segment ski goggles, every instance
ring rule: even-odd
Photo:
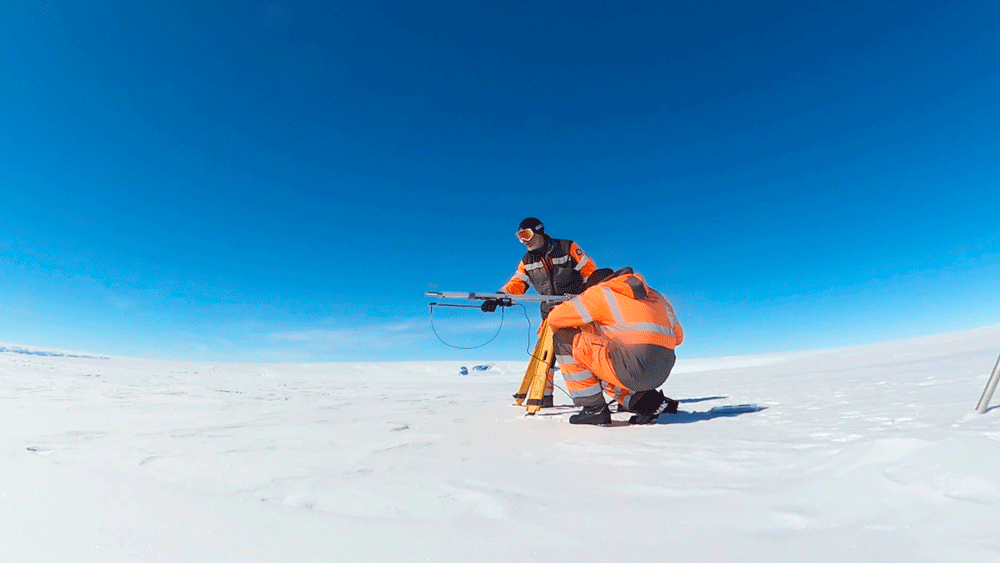
[[[535,233],[532,229],[528,228],[529,229],[522,229],[517,231],[516,235],[519,241],[523,243],[527,243],[530,239],[534,237]]]

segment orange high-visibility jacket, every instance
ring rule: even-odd
[[[542,295],[575,295],[583,292],[585,280],[596,270],[596,265],[574,241],[559,239],[554,239],[545,235],[545,243],[541,249],[527,252],[522,258],[515,273],[499,291],[514,294],[524,294],[530,286]],[[540,308],[542,319],[546,317],[555,304],[541,303]]]
[[[569,328],[581,328],[588,325],[595,327],[597,333],[626,345],[651,344],[673,349],[683,342],[683,330],[669,301],[647,285],[641,275],[635,273],[629,268],[623,268],[612,277],[588,289],[578,296],[555,307],[546,318],[552,329]]]
[[[522,258],[515,273],[500,291],[513,294],[524,294],[531,285],[540,295],[559,295],[578,294],[583,291],[583,284],[596,267],[594,263],[576,243],[570,240],[556,239],[545,236],[545,244],[541,249],[527,252]]]

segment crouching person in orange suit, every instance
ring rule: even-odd
[[[604,394],[611,396],[619,404],[619,409],[634,413],[629,422],[633,424],[648,424],[656,421],[660,413],[677,413],[678,402],[665,396],[657,388],[665,382],[676,362],[674,348],[683,342],[683,330],[670,303],[660,294],[648,286],[642,277],[629,267],[613,272],[606,267],[594,272],[587,281],[587,287],[580,295],[556,306],[546,319],[554,331],[554,352],[574,404],[584,408],[569,419],[570,424],[610,425],[611,413]]]

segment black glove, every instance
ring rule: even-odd
[[[500,299],[486,299],[481,306],[481,310],[484,312],[494,312],[501,303]]]

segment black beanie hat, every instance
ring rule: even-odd
[[[525,229],[530,229],[537,233],[544,233],[544,227],[542,223],[539,219],[532,217],[528,217],[521,221],[518,230]]]

